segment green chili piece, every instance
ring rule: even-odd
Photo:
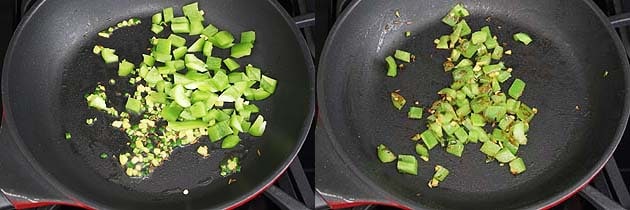
[[[435,169],[435,172],[433,176],[433,179],[435,179],[441,182],[442,181],[444,181],[449,174],[449,170],[440,165],[436,165],[434,169]]]
[[[168,106],[163,109],[161,113],[161,117],[166,120],[170,122],[172,121],[176,121],[179,116],[183,110],[184,109],[180,106],[176,104],[178,103],[173,102]]]
[[[187,52],[191,52],[189,53],[196,52],[201,52],[203,49],[205,42],[204,38],[199,38],[189,47]]]
[[[185,40],[184,38],[174,34],[170,34],[172,35],[169,35],[168,40],[170,40],[172,45],[172,46],[179,47],[185,46],[186,42],[186,38]]]
[[[462,25],[459,27],[461,27],[461,31],[460,36],[464,36],[469,35],[472,31],[470,27],[467,23],[465,19],[463,19],[458,22],[458,25]]]
[[[234,59],[230,58],[227,58],[223,60],[223,62],[230,71],[233,71],[239,68],[240,68],[240,64],[237,63]]]
[[[503,148],[495,155],[495,159],[502,163],[507,163],[515,159],[516,158],[507,148]]]
[[[217,57],[213,57],[209,56],[206,61],[207,68],[213,70],[221,69],[222,61],[222,59]]]
[[[488,37],[488,34],[486,32],[482,31],[477,31],[472,34],[471,42],[476,45],[481,43],[485,42]]]
[[[404,105],[405,105],[406,101],[404,97],[397,92],[393,92],[389,95],[391,95],[391,100],[393,105],[396,109],[401,110]]]
[[[513,35],[513,39],[516,41],[522,42],[523,44],[527,45],[533,41],[531,37],[528,34],[520,32]]]
[[[163,9],[163,12],[164,22],[170,22],[174,17],[173,9],[172,7],[168,7],[168,8]]]
[[[401,50],[396,50],[394,56],[396,59],[409,63],[411,60],[411,53]]]
[[[503,54],[503,49],[504,51],[503,47],[499,46],[496,46],[493,51],[491,56],[492,58],[492,59],[496,60],[500,60],[502,58]]]
[[[129,97],[127,100],[125,107],[127,111],[136,114],[141,114],[142,110],[143,110],[143,106],[142,104],[139,100]]]
[[[468,139],[468,134],[463,127],[460,127],[456,130],[455,130],[454,134],[458,141],[462,143],[466,143]]]
[[[204,28],[203,23],[202,21],[198,20],[190,20],[190,30],[189,35],[193,36],[194,35],[198,35],[202,33]]]
[[[525,134],[526,130],[526,124],[520,121],[516,121],[512,127],[512,135],[515,140],[521,145],[523,145],[527,144],[527,138]]]
[[[526,167],[524,162],[522,158],[516,158],[509,163],[510,168],[510,172],[514,175],[520,174],[526,170]]]
[[[429,154],[428,150],[424,145],[420,144],[416,144],[415,149],[416,153],[421,156],[420,157],[420,158],[425,161],[429,161]]]
[[[212,36],[213,44],[218,47],[222,49],[230,48],[234,41],[234,37],[233,36],[230,32],[226,31],[220,31],[218,32]]]
[[[190,120],[188,121],[172,121],[168,122],[168,128],[169,128],[176,131],[190,130],[191,129],[203,128],[207,127],[208,124],[207,123],[200,120]]]
[[[517,99],[521,96],[524,90],[526,85],[525,82],[517,78],[514,81],[510,87],[508,91],[508,93],[512,98]]]
[[[240,38],[240,43],[249,43],[253,44],[254,43],[256,38],[256,34],[255,31],[244,31],[246,32],[242,32]]]
[[[240,58],[251,55],[251,51],[253,47],[254,46],[250,43],[238,43],[240,44],[235,44],[235,45],[231,47],[231,57],[236,58]]]
[[[164,27],[160,25],[154,24],[153,23],[150,30],[156,34],[157,34],[161,33],[164,29]]]
[[[444,35],[440,37],[438,42],[436,46],[437,49],[449,49],[449,47],[448,42],[450,38],[448,35]]]
[[[134,69],[135,67],[133,63],[126,61],[128,60],[123,60],[123,61],[119,63],[118,70],[118,76],[125,77],[123,76],[128,76]]]
[[[207,57],[211,57],[212,56],[213,46],[212,42],[208,41],[205,41],[203,47],[202,51],[203,55]]]
[[[396,77],[397,75],[397,66],[393,57],[391,56],[389,56],[385,58],[385,60],[387,64],[387,76],[392,77]]]
[[[424,108],[412,106],[409,111],[408,114],[408,118],[413,119],[422,119],[423,109]]]
[[[72,137],[71,133],[70,132],[66,132],[64,135],[64,136],[66,140],[70,140]]]
[[[235,147],[241,140],[238,135],[230,135],[226,137],[225,138],[222,143],[221,146],[222,149],[230,149]]]
[[[261,77],[260,86],[262,89],[269,93],[274,93],[277,85],[277,80],[274,79],[265,75],[262,75]]]
[[[481,146],[480,151],[487,155],[491,157],[494,157],[501,149],[501,147],[493,142],[487,141]]]
[[[252,124],[248,132],[250,135],[258,137],[263,135],[267,123],[264,119],[262,115],[258,115],[256,119]]]
[[[190,33],[190,25],[187,20],[186,22],[182,22],[174,23],[176,22],[171,23],[171,31],[174,33]]]
[[[118,62],[118,56],[115,54],[115,50],[108,48],[102,48],[101,53],[101,55],[106,64]]]
[[[464,145],[461,142],[457,141],[452,142],[454,143],[450,143],[448,144],[446,149],[447,153],[451,154],[458,157],[461,157],[464,149]]]
[[[416,158],[412,155],[398,155],[398,157],[397,168],[400,173],[413,175],[417,175],[418,166]]]
[[[214,36],[215,34],[219,32],[218,28],[211,24],[207,25],[201,33],[201,34],[209,38],[210,37]]]
[[[162,13],[157,13],[153,15],[152,18],[152,24],[161,24],[163,19]]]
[[[424,143],[427,147],[429,150],[436,146],[438,143],[438,138],[433,131],[434,130],[425,130],[422,134],[421,132],[421,137]]]
[[[379,159],[382,163],[387,163],[392,162],[397,159],[396,158],[395,154],[393,154],[393,152],[384,145],[383,144],[379,144],[377,147],[377,155]]]
[[[211,142],[215,142],[221,140],[222,138],[233,134],[233,132],[229,125],[227,121],[221,121],[223,122],[219,122],[214,125],[209,127],[208,130],[208,137],[210,138]]]

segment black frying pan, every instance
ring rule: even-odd
[[[332,208],[377,203],[405,208],[448,209],[530,209],[547,207],[575,192],[603,167],[619,142],[628,119],[629,86],[628,61],[619,39],[601,11],[589,0],[574,1],[570,0],[430,1],[399,0],[395,1],[358,0],[351,3],[332,29],[321,57],[318,74],[318,100],[320,112],[317,128],[317,190]],[[437,98],[436,91],[451,83],[451,75],[442,70],[442,64],[448,55],[447,51],[435,49],[433,40],[443,34],[450,33],[452,29],[439,21],[456,3],[463,3],[472,15],[466,19],[475,31],[487,24],[513,54],[504,58],[506,65],[514,68],[513,77],[502,86],[504,91],[515,77],[527,81],[527,88],[520,100],[540,110],[530,125],[529,144],[520,148],[519,156],[523,157],[528,167],[526,172],[517,176],[512,176],[506,166],[500,168],[496,163],[484,164],[485,156],[478,151],[481,144],[468,144],[461,159],[448,154],[439,148],[431,151],[430,163],[419,161],[419,176],[402,175],[397,172],[395,164],[383,164],[378,161],[375,147],[382,142],[398,154],[414,154],[414,143],[409,139],[412,135],[425,129],[425,121],[407,120],[406,111],[396,111],[391,104],[389,93],[399,88],[409,103],[417,101],[427,108]],[[385,58],[397,49],[408,50],[417,56],[416,62],[410,64],[393,79],[385,76]],[[435,189],[428,189],[427,184],[437,163],[450,169],[451,175]],[[528,47],[512,40],[512,33],[528,32],[535,39]],[[400,11],[402,24],[396,24],[395,9]],[[404,31],[413,31],[410,38],[404,36]],[[608,77],[603,77],[604,71],[609,71]]]
[[[16,208],[23,208],[54,203],[61,203],[99,209],[169,209],[228,208],[241,204],[271,184],[286,168],[296,155],[304,141],[314,112],[314,67],[305,43],[287,14],[276,1],[242,0],[223,0],[199,1],[199,7],[206,12],[206,22],[238,34],[242,31],[256,30],[257,40],[253,55],[239,60],[243,64],[252,63],[279,81],[277,92],[267,100],[256,103],[269,123],[264,136],[260,138],[245,137],[237,149],[221,150],[219,144],[212,144],[206,139],[195,145],[179,149],[145,181],[128,178],[112,155],[128,151],[125,135],[108,125],[113,119],[102,113],[88,108],[83,95],[93,90],[97,82],[107,83],[108,78],[116,78],[116,65],[105,65],[99,57],[91,53],[92,47],[97,43],[117,50],[120,57],[138,63],[142,60],[140,56],[150,46],[148,39],[155,35],[150,32],[150,16],[166,7],[175,6],[176,16],[182,16],[180,7],[193,1],[155,0],[133,1],[116,0],[106,1],[43,1],[34,5],[17,29],[9,47],[5,60],[2,78],[2,94],[4,113],[0,135],[0,189]],[[219,162],[229,156],[239,156],[242,160],[242,172],[231,177],[237,181],[228,186],[228,180],[219,176]],[[139,26],[117,30],[111,39],[96,37],[97,32],[130,17],[139,17],[144,22]],[[211,147],[211,157],[203,159],[194,151],[201,144]],[[127,83],[125,79],[118,79],[116,87],[112,87],[112,91],[122,91]],[[119,110],[124,110],[123,98],[109,97]],[[85,126],[85,118],[98,117],[95,126]],[[66,130],[72,133],[72,140],[68,141],[63,137]],[[102,151],[111,155],[104,161],[98,157]],[[181,193],[185,189],[189,190],[188,196]],[[229,52],[223,51],[218,55],[225,56]],[[260,150],[261,156],[257,157],[256,150]],[[169,32],[163,32],[160,36],[167,36]]]

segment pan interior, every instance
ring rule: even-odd
[[[617,144],[625,122],[627,64],[606,27],[587,4],[581,1],[549,1],[539,0],[517,1],[377,1],[364,0],[354,5],[329,38],[327,50],[322,57],[318,78],[321,114],[333,139],[334,146],[360,178],[404,203],[431,209],[458,208],[507,209],[548,203],[566,193],[596,168]],[[395,164],[383,164],[378,161],[375,147],[382,143],[388,146],[397,154],[414,154],[414,144],[409,137],[425,130],[425,120],[407,120],[407,108],[416,101],[425,108],[438,98],[437,91],[451,83],[451,74],[442,71],[442,65],[450,51],[436,50],[433,40],[444,34],[450,34],[451,28],[439,21],[455,3],[463,3],[472,14],[466,20],[474,31],[486,25],[514,55],[504,57],[505,64],[514,69],[512,78],[501,86],[504,92],[516,77],[523,80],[528,84],[520,100],[540,110],[530,125],[528,145],[521,147],[518,154],[524,159],[528,168],[526,172],[518,176],[510,175],[508,166],[499,167],[496,162],[484,164],[485,157],[479,150],[480,144],[468,144],[461,159],[448,154],[441,148],[435,148],[431,151],[429,163],[419,160],[419,176],[400,175],[396,170]],[[399,73],[396,78],[385,77],[385,58],[397,49],[409,51],[418,58]],[[437,163],[451,170],[446,181],[434,190],[426,186]],[[399,88],[408,102],[403,111],[396,110],[391,104],[389,93]],[[525,31],[535,39],[528,47],[512,40],[512,34]],[[405,37],[405,31],[411,31],[412,37]],[[395,18],[396,9],[400,14],[400,18]]]
[[[36,11],[26,22],[19,36],[13,38],[14,45],[9,54],[13,54],[4,69],[11,72],[5,74],[3,96],[10,108],[8,112],[12,117],[24,144],[38,164],[73,197],[92,205],[116,209],[131,208],[138,209],[223,208],[249,196],[269,182],[286,166],[302,144],[310,117],[313,91],[310,71],[312,67],[303,52],[297,37],[276,6],[268,1],[220,0],[199,3],[199,8],[205,11],[206,22],[233,33],[238,41],[241,31],[255,30],[257,37],[253,55],[239,60],[242,66],[250,63],[261,68],[265,74],[277,79],[279,83],[275,94],[267,100],[256,102],[268,123],[265,135],[259,138],[250,138],[242,135],[242,145],[233,150],[220,150],[220,143],[212,144],[206,138],[194,145],[176,150],[169,159],[146,180],[129,179],[112,155],[128,151],[126,135],[108,125],[114,120],[105,114],[88,108],[83,96],[93,90],[97,82],[105,84],[111,78],[117,78],[116,86],[108,85],[108,96],[117,110],[124,110],[124,97],[110,94],[114,92],[129,92],[128,78],[123,79],[116,76],[117,65],[105,65],[99,56],[92,54],[91,49],[96,43],[115,49],[121,60],[126,59],[138,64],[150,45],[148,40],[153,36],[166,38],[169,33],[153,34],[150,30],[150,16],[166,7],[175,7],[175,16],[181,16],[181,7],[191,1],[86,1],[71,1],[45,1],[37,6]],[[228,186],[228,179],[218,176],[219,162],[232,155],[241,157],[243,169],[240,174],[231,177],[237,181]],[[142,18],[142,25],[117,30],[111,39],[96,37],[97,32],[131,17]],[[195,151],[199,145],[208,145],[211,150],[209,158],[203,159]],[[94,126],[87,126],[84,119],[98,117]],[[215,49],[215,55],[226,56],[230,51]],[[62,137],[66,131],[73,134],[69,142]],[[110,158],[103,160],[98,157],[103,152],[110,154]],[[188,195],[181,194],[184,189],[191,191]],[[189,39],[187,45],[195,40]]]

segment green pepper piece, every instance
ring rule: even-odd
[[[170,36],[169,34],[168,40],[170,40],[172,45],[172,46],[179,47],[185,46],[186,42],[186,39],[182,37],[175,34],[171,34]]]
[[[518,41],[526,45],[527,45],[533,41],[531,37],[528,34],[520,32],[513,35],[513,39],[516,41]]]
[[[409,111],[408,114],[408,118],[411,119],[422,119],[423,109],[420,107],[411,106]]]
[[[128,111],[135,114],[139,114],[141,113],[143,109],[143,105],[142,104],[139,100],[129,97],[127,100],[125,107],[127,111]]]
[[[250,43],[238,43],[240,44],[235,44],[235,45],[231,47],[231,57],[236,58],[240,58],[251,55],[251,51],[253,47],[254,46]]]
[[[524,90],[526,85],[525,82],[517,78],[514,81],[510,87],[508,91],[508,93],[512,98],[517,99],[521,96]]]
[[[181,106],[177,105],[178,104],[174,102],[162,110],[161,115],[162,118],[170,122],[171,121],[176,121],[179,116],[183,110],[183,109]]]
[[[429,154],[428,150],[424,145],[420,144],[416,144],[415,149],[416,153],[421,156],[420,157],[420,158],[425,161],[429,161]]]
[[[506,148],[502,148],[495,156],[495,157],[499,162],[503,163],[507,163],[515,159],[516,157]]]
[[[494,157],[501,149],[502,148],[498,145],[490,141],[486,141],[482,146],[480,149],[481,152],[491,157]]]
[[[221,69],[222,61],[222,59],[221,58],[213,57],[207,57],[206,64],[208,69],[214,70]]]
[[[458,141],[462,143],[466,143],[468,139],[468,134],[463,127],[460,127],[456,130],[455,130],[454,134]]]
[[[255,31],[246,31],[241,33],[240,43],[249,43],[253,44],[254,43],[256,38],[256,35]]]
[[[449,174],[449,170],[440,165],[436,165],[434,169],[435,169],[435,172],[433,176],[433,179],[435,179],[441,182],[442,181],[444,181]]]
[[[164,29],[164,27],[160,25],[154,24],[153,23],[150,30],[156,34],[157,34],[161,33]]]
[[[168,7],[168,8],[163,9],[163,12],[164,22],[170,22],[174,17],[173,9],[172,7]]]
[[[392,162],[397,159],[396,158],[396,157],[391,150],[386,147],[385,145],[381,144],[380,143],[377,147],[377,155],[379,159],[382,163],[387,163]]]
[[[190,120],[188,121],[169,121],[168,124],[168,128],[169,128],[176,131],[190,130],[192,129],[203,128],[207,127],[208,124],[207,123],[200,120]]]
[[[392,77],[396,77],[397,75],[397,66],[393,57],[391,56],[389,56],[385,58],[385,60],[387,64],[387,76]]]
[[[237,63],[234,59],[230,58],[227,58],[223,60],[223,62],[230,71],[233,71],[239,68],[240,68],[240,64]]]
[[[438,139],[435,134],[432,130],[425,130],[422,134],[421,132],[421,137],[425,145],[426,145],[429,150],[436,146],[438,143]]]
[[[198,35],[202,33],[204,29],[203,22],[199,20],[191,19],[190,22],[190,30],[189,35],[194,36],[194,35]]]
[[[261,77],[260,86],[262,89],[271,94],[275,92],[277,84],[277,80],[274,79],[265,75],[262,75]]]
[[[126,61],[128,60],[123,60],[123,61],[119,63],[118,70],[118,76],[125,77],[123,76],[128,76],[134,69],[135,67],[133,63]]]
[[[525,134],[526,127],[525,123],[524,123],[520,121],[516,121],[512,127],[512,133],[513,137],[520,145],[524,145],[527,144],[527,138]]]
[[[404,97],[397,92],[393,92],[389,95],[391,95],[391,100],[393,105],[396,109],[401,110],[404,105],[405,105],[406,101]]]
[[[437,49],[449,49],[449,47],[448,42],[450,38],[448,35],[444,35],[440,37],[438,42],[436,46]]]
[[[500,120],[498,126],[505,131],[507,131],[510,125],[514,122],[515,118],[514,116],[506,116]]]
[[[418,166],[416,158],[412,155],[398,155],[397,170],[398,168],[399,173],[414,175],[417,175]]]
[[[218,47],[222,49],[225,49],[232,46],[230,45],[233,44],[234,40],[234,38],[232,34],[230,32],[226,31],[220,31],[218,32],[212,36],[213,44]]]
[[[199,38],[189,47],[187,52],[191,53],[194,52],[201,52],[203,49],[205,42],[206,42],[204,38]]]
[[[396,59],[409,63],[411,60],[411,53],[401,50],[396,50],[394,56]]]
[[[222,149],[230,149],[235,147],[241,140],[238,135],[230,135],[226,137],[225,138],[222,143],[221,146]]]
[[[233,132],[229,125],[227,121],[221,121],[223,122],[219,122],[214,125],[209,127],[208,130],[208,135],[211,141],[212,142],[216,142],[222,139],[222,138],[233,134]]]
[[[524,162],[522,158],[516,158],[509,163],[510,168],[510,172],[514,175],[520,174],[526,170],[526,167]]]
[[[187,22],[181,22],[177,23],[173,22],[171,25],[171,31],[174,33],[190,33],[190,24]]]
[[[263,135],[267,123],[264,119],[262,115],[258,115],[256,119],[252,125],[251,126],[248,132],[250,135],[258,137]]]
[[[201,33],[203,35],[207,37],[211,37],[215,35],[219,30],[214,26],[211,24],[209,24],[209,25],[205,27]]]
[[[203,47],[202,52],[204,56],[208,57],[212,56],[213,46],[212,42],[208,41],[205,41]]]
[[[451,154],[458,157],[461,157],[464,149],[464,145],[460,142],[458,141],[453,142],[455,143],[450,143],[448,144],[446,149],[447,153]]]
[[[477,31],[472,34],[471,42],[476,45],[482,43],[486,41],[488,37],[488,34],[486,32],[482,31]]]
[[[101,55],[106,64],[118,62],[118,57],[115,53],[115,51],[114,49],[106,48],[102,48],[101,51]]]
[[[492,59],[496,60],[500,60],[502,58],[503,54],[503,49],[504,51],[503,47],[499,46],[496,46],[493,51],[491,56],[492,58]]]

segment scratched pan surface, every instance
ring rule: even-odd
[[[220,143],[212,144],[205,138],[198,143],[175,151],[168,160],[146,180],[130,179],[111,155],[129,151],[124,133],[108,126],[114,119],[105,114],[88,108],[83,96],[93,90],[98,81],[107,85],[109,102],[119,110],[124,110],[124,97],[113,94],[133,91],[128,79],[116,77],[116,65],[105,65],[100,57],[91,53],[92,47],[97,44],[116,49],[119,56],[138,64],[150,46],[148,40],[154,35],[150,30],[150,16],[163,8],[174,6],[176,16],[182,16],[180,7],[192,1],[78,1],[43,1],[36,5],[19,29],[7,57],[3,79],[3,96],[8,122],[13,124],[21,138],[15,140],[23,145],[47,176],[56,181],[55,187],[71,197],[96,208],[172,209],[193,208],[224,208],[251,196],[269,183],[287,167],[303,143],[314,109],[314,80],[312,63],[300,37],[278,4],[271,1],[223,0],[203,1],[198,4],[206,14],[206,22],[234,33],[237,39],[241,31],[256,30],[257,38],[253,55],[239,60],[242,65],[251,63],[262,68],[264,73],[279,80],[277,92],[267,100],[255,102],[269,123],[264,137],[257,138],[241,135],[243,141],[236,149],[220,150]],[[240,174],[233,176],[237,181],[228,186],[227,179],[219,176],[219,162],[229,156],[241,156],[243,169]],[[142,25],[117,30],[109,40],[96,36],[97,32],[131,17],[142,18]],[[195,151],[200,145],[209,145],[210,158],[201,158]],[[84,119],[98,117],[95,126],[87,126]],[[215,55],[227,56],[229,51],[215,49]],[[72,140],[68,141],[63,138],[64,131],[72,132]],[[111,77],[117,80],[116,86],[106,84]],[[104,160],[98,157],[103,151],[111,156]],[[191,193],[186,196],[182,194],[182,189],[188,189]],[[157,37],[166,37],[170,32],[163,32]],[[187,44],[191,44],[194,40],[189,38]]]
[[[381,197],[371,197],[325,184],[317,190],[339,196],[327,196],[332,200],[351,203],[363,199],[418,208],[442,209],[455,208],[461,209],[532,208],[548,205],[566,195],[588,180],[607,160],[618,143],[628,118],[628,66],[627,59],[618,39],[600,11],[595,11],[592,2],[563,0],[557,1],[534,0],[520,1],[382,1],[364,0],[353,2],[332,30],[321,59],[318,75],[318,96],[320,112],[320,126],[330,138],[317,144],[329,144],[337,154],[342,166],[335,170],[352,170],[347,172]],[[409,120],[406,115],[409,106],[417,101],[425,108],[438,98],[436,92],[451,83],[451,75],[443,71],[441,65],[450,52],[435,49],[434,39],[451,32],[451,28],[439,21],[455,3],[463,3],[472,14],[466,20],[474,30],[489,24],[493,33],[513,55],[504,57],[505,64],[514,69],[512,78],[501,86],[505,91],[516,77],[524,80],[528,85],[520,100],[540,110],[531,123],[528,145],[520,147],[519,153],[528,167],[526,172],[518,176],[511,175],[507,166],[499,167],[497,163],[484,164],[485,156],[478,151],[481,144],[468,144],[461,159],[448,154],[440,148],[431,150],[429,162],[419,161],[419,176],[400,175],[396,170],[395,164],[381,164],[376,157],[376,146],[382,142],[398,154],[414,154],[414,143],[408,138],[425,129],[425,121]],[[385,77],[385,58],[397,49],[407,50],[416,56],[416,62],[407,65],[395,78]],[[437,163],[451,170],[450,176],[436,189],[428,189],[427,184]],[[408,102],[403,111],[394,110],[388,94],[398,88]],[[535,40],[527,47],[511,39],[515,32],[527,32]],[[406,31],[412,31],[411,37],[403,36]],[[400,11],[400,19],[394,16],[396,10]],[[603,78],[604,70],[610,73]]]

